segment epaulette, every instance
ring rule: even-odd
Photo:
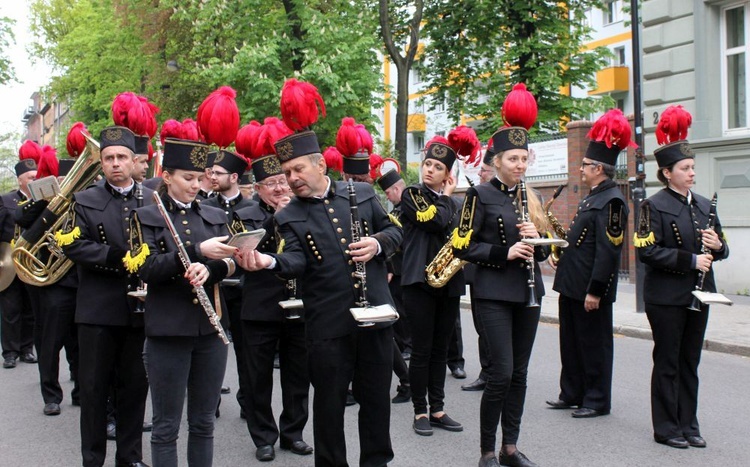
[[[417,221],[422,222],[427,222],[433,219],[437,213],[436,205],[428,203],[420,189],[416,187],[408,187],[407,190],[417,210],[416,215]]]

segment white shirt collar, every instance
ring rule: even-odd
[[[135,184],[133,180],[131,178],[131,183],[129,186],[122,188],[124,187],[118,187],[108,182],[107,182],[112,189],[122,195],[125,195],[131,191]]]

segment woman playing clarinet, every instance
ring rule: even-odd
[[[709,313],[708,306],[699,303],[696,310],[689,309],[693,300],[692,292],[700,282],[705,292],[717,292],[711,263],[728,257],[729,250],[722,233],[721,225],[709,200],[691,191],[695,175],[694,156],[686,139],[692,116],[680,106],[671,106],[664,111],[656,130],[657,140],[662,146],[653,151],[658,167],[657,177],[665,187],[642,203],[639,214],[638,227],[634,240],[640,260],[646,265],[644,292],[645,308],[652,330],[654,344],[651,389],[652,419],[655,442],[676,448],[705,447],[707,442],[702,438],[697,418],[698,376],[697,372]],[[712,215],[713,229],[709,228]]]

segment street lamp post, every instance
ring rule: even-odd
[[[634,186],[631,195],[633,203],[634,213],[633,219],[637,218],[641,204],[645,198],[645,166],[642,100],[641,91],[641,66],[640,25],[638,7],[639,0],[631,0],[631,18],[632,40],[633,70],[634,123],[635,127],[635,141],[638,146],[635,152],[636,158],[636,174]],[[636,253],[635,257],[636,265],[635,275],[636,287],[636,312],[645,312],[645,304],[643,296],[643,288],[645,272],[645,268]],[[635,221],[633,225],[637,228]]]

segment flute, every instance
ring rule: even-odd
[[[158,193],[154,192],[154,199],[160,213],[164,219],[168,229],[176,245],[178,256],[186,271],[191,264],[188,254],[164,205]],[[221,324],[220,319],[213,306],[203,286],[194,287],[195,292],[200,303],[208,317],[209,321],[217,332],[219,337],[224,343],[228,345],[229,341]]]

